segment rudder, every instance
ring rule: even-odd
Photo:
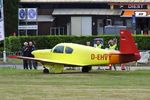
[[[136,45],[134,40],[131,34],[132,33],[127,30],[121,30],[120,33],[120,52],[124,54],[130,54],[139,53],[139,52]]]
[[[121,54],[120,59],[120,63],[124,63],[128,62],[135,61],[139,60],[140,58],[139,50],[138,50],[134,40],[131,34],[132,33],[127,30],[121,30],[120,33],[120,52]]]

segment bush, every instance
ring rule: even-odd
[[[27,42],[29,41],[33,41],[37,44],[35,44],[37,49],[44,49],[51,48],[57,44],[60,43],[73,43],[84,44],[88,41],[94,42],[93,41],[93,39],[99,37],[99,38],[103,38],[104,40],[104,47],[105,45],[104,49],[106,47],[109,39],[115,38],[119,39],[119,36],[101,35],[103,36],[83,36],[79,37],[75,36],[27,36],[29,37],[25,36],[15,37],[13,36],[6,38],[6,45],[7,51],[15,52],[16,51],[21,51],[22,49],[23,44],[26,40]],[[137,35],[133,37],[135,38],[135,40],[138,44],[138,48],[141,50],[150,50],[150,46],[147,44],[150,43],[150,36],[145,36]],[[119,44],[119,41],[118,42]]]
[[[139,49],[142,50],[150,50],[150,44],[149,46],[150,40],[150,36],[142,35],[136,35],[138,36],[134,36],[134,37]]]

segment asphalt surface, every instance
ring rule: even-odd
[[[12,68],[19,69],[23,69],[23,65],[19,64],[0,64],[0,68]],[[43,67],[41,66],[36,67],[40,70],[41,69],[43,69]]]

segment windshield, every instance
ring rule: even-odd
[[[64,46],[56,46],[53,51],[55,53],[63,53],[64,51]]]

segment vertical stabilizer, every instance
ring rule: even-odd
[[[140,59],[140,57],[139,50],[138,50],[134,40],[131,34],[132,33],[127,30],[121,30],[120,33],[120,51],[121,55],[120,58],[120,62],[123,63],[134,61],[136,61]]]
[[[136,45],[134,40],[131,34],[132,33],[127,30],[121,30],[120,33],[120,52],[124,54],[130,54],[139,53],[139,52]]]

